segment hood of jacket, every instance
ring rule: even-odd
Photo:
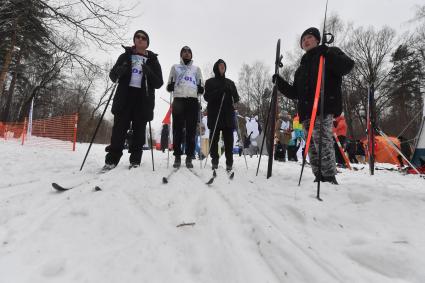
[[[213,69],[213,71],[216,78],[225,78],[225,74],[224,72],[223,76],[221,76],[219,71],[218,66],[221,62],[222,63],[225,65],[225,71],[226,73],[227,67],[227,66],[224,60],[220,59],[214,64]]]

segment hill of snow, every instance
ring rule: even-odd
[[[246,170],[244,158],[235,155],[235,179],[230,181],[221,167],[212,186],[204,185],[211,175],[210,164],[201,170],[198,161],[193,161],[198,177],[184,167],[172,176],[168,184],[162,184],[161,178],[168,175],[171,170],[166,168],[168,154],[155,151],[155,172],[152,171],[150,152],[145,151],[141,168],[127,170],[128,155],[124,154],[122,161],[116,169],[101,175],[95,173],[102,167],[105,153],[103,145],[94,145],[82,172],[77,171],[87,148],[87,144],[77,145],[77,152],[27,146],[0,141],[1,170],[0,187],[0,282],[221,282],[244,283],[275,282],[425,282],[425,180],[417,176],[404,176],[395,171],[380,170],[372,177],[364,165],[358,165],[359,171],[341,170],[337,177],[341,185],[321,184],[323,203],[315,199],[316,189],[310,167],[305,169],[301,187],[297,186],[300,164],[294,162],[274,163],[273,177],[265,179],[267,156],[262,161],[259,176],[255,177],[257,157],[247,158],[249,169]],[[72,190],[60,194],[51,188],[52,181],[67,186],[77,186]],[[98,186],[103,190],[95,191],[94,186]]]

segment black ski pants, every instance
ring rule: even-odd
[[[114,115],[114,124],[112,130],[111,142],[107,149],[108,152],[105,158],[105,164],[118,164],[121,158],[127,133],[131,126],[133,133],[131,142],[129,143],[130,163],[135,164],[140,164],[143,150],[143,146],[145,142],[145,138],[147,121],[141,119],[140,110],[133,107],[134,103],[128,103],[124,110]],[[129,101],[131,102],[131,96]]]
[[[222,132],[224,143],[226,161],[226,165],[232,166],[233,164],[233,147],[234,143],[233,128],[224,128],[220,129],[216,129],[216,130],[214,134],[214,139],[213,137],[213,133],[214,129],[210,129],[210,142],[211,140],[210,150],[211,158],[218,161],[219,157],[218,152],[218,143],[220,134],[220,130]]]
[[[173,127],[173,140],[174,156],[181,156],[183,153],[182,146],[184,140],[185,142],[185,152],[187,156],[194,158],[195,154],[195,141],[196,129],[199,113],[199,108],[198,99],[190,97],[191,98],[174,98],[172,107]],[[185,137],[182,136],[185,134]]]

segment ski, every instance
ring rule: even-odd
[[[52,183],[52,187],[57,191],[60,192],[64,192],[72,189],[81,185],[81,184],[71,187],[64,187],[56,183]],[[95,186],[94,189],[94,191],[102,191],[102,190],[99,186]]]
[[[130,164],[128,168],[129,170],[134,169],[140,167],[140,165],[136,164],[138,165],[134,164]]]
[[[229,180],[233,180],[235,175],[235,172],[232,170],[225,170],[227,176]],[[206,183],[207,185],[211,185],[214,181],[217,176],[217,173],[215,169],[213,171],[213,175]]]
[[[214,181],[214,180],[217,176],[216,169],[213,169],[213,174],[211,178],[206,182],[207,185],[211,185]]]
[[[72,187],[64,187],[56,183],[52,183],[52,187],[56,190],[61,192],[69,190],[74,188],[76,186]]]
[[[228,176],[229,179],[232,180],[233,180],[235,173],[233,170],[226,170],[226,172]]]
[[[201,179],[202,179],[202,176],[192,168],[187,167],[187,168],[192,174]]]
[[[276,119],[276,115],[278,107],[277,98],[278,94],[277,87],[276,83],[273,87],[271,102],[270,106],[271,112],[269,113],[270,117],[270,128],[268,132],[269,133],[268,142],[268,152],[269,154],[267,172],[267,179],[271,177],[274,157],[274,147],[275,135]],[[277,43],[276,49],[275,66],[275,74],[279,74],[279,67],[283,66],[281,62],[282,56],[280,50],[280,38]]]
[[[93,176],[87,179],[82,182],[78,183],[75,185],[67,187],[61,185],[55,182],[52,183],[52,188],[59,192],[64,192],[75,188],[85,184],[89,183],[94,180],[98,178],[100,174],[101,175],[109,172],[116,167],[110,168],[106,170],[104,166],[100,171],[99,171]]]
[[[166,176],[162,178],[162,182],[163,184],[167,184],[169,180],[172,176],[173,175],[178,171],[180,167],[176,167],[178,168],[173,168],[173,170]]]
[[[271,100],[269,106],[267,117],[265,125],[265,130],[261,145],[259,162],[258,160],[256,175],[258,175],[264,144],[267,134],[269,134],[268,138],[267,147],[269,156],[268,163],[267,174],[267,178],[271,177],[272,171],[273,156],[275,128],[276,122],[276,113],[278,104],[277,103],[277,84],[275,81],[273,88]],[[280,39],[278,39],[276,48],[275,69],[275,75],[278,75],[279,71],[279,68],[283,67],[281,61],[283,57],[280,52]]]

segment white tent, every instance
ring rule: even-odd
[[[418,134],[414,152],[412,159],[412,164],[413,164],[418,167],[422,165],[421,160],[422,158],[425,162],[425,95],[423,101],[424,107],[423,112],[423,116],[420,128]]]

